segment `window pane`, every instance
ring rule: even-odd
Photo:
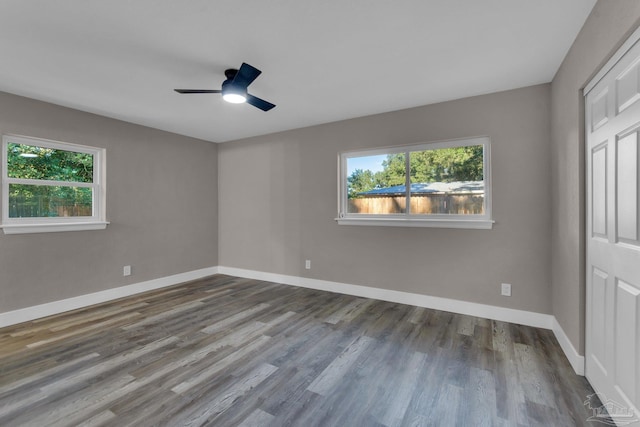
[[[85,187],[57,186],[42,186],[18,184],[9,184],[9,218],[73,217],[86,216],[92,216],[92,189]]]
[[[410,152],[411,214],[484,214],[483,145],[467,146]]]
[[[347,213],[374,214],[397,214],[406,212],[406,180],[405,153],[378,155],[347,158],[347,192],[348,196]]]
[[[59,181],[93,183],[93,155],[89,154],[15,143],[7,143],[8,177],[22,179],[54,180]]]

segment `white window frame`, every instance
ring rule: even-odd
[[[5,234],[14,234],[92,230],[105,229],[108,224],[105,218],[105,149],[25,136],[13,135],[2,135],[2,142],[1,186],[2,220],[0,226]],[[68,181],[40,180],[13,178],[8,177],[8,160],[7,149],[9,143],[15,143],[53,149],[91,154],[93,158],[93,183],[88,183]],[[92,202],[92,215],[79,217],[55,217],[9,218],[9,184],[41,185],[91,188],[93,193]]]
[[[422,227],[449,228],[486,229],[491,229],[494,222],[491,215],[492,196],[491,182],[490,137],[477,137],[408,145],[346,152],[338,154],[338,217],[334,219],[341,225],[378,226]],[[389,154],[405,153],[407,173],[405,186],[410,184],[410,177],[408,173],[410,152],[468,146],[472,145],[483,145],[483,155],[484,201],[485,205],[484,214],[435,214],[419,215],[410,213],[410,205],[407,203],[407,212],[400,214],[386,214],[380,215],[351,213],[347,212],[348,201],[347,180],[347,162],[348,158]],[[408,193],[407,202],[410,198]]]

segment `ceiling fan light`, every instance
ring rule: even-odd
[[[231,103],[237,104],[246,102],[247,98],[247,92],[246,88],[236,84],[232,81],[228,80],[223,82],[222,89],[222,96],[225,101]]]
[[[235,103],[237,104],[246,102],[246,98],[244,95],[237,93],[226,93],[224,94],[223,95],[223,99],[228,102],[231,103]]]

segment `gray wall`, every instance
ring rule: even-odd
[[[217,148],[214,144],[8,94],[0,93],[0,134],[17,134],[107,148],[107,220],[111,222],[106,230],[22,235],[5,235],[0,231],[0,312],[8,311],[179,273],[217,265]],[[132,277],[122,277],[123,265],[132,265]]]
[[[545,313],[551,313],[550,266],[550,167],[549,163],[550,85],[531,87],[361,118],[222,144],[219,148],[219,265],[418,293]],[[337,155],[344,150],[389,146],[481,135],[489,135],[492,140],[493,213],[496,223],[493,230],[472,230],[351,226],[337,225]],[[499,296],[501,282],[513,283],[513,297]],[[311,259],[312,270],[304,270],[304,259]]]
[[[597,72],[637,26],[640,15],[640,0],[600,0],[595,6],[553,80],[551,101],[552,119],[552,145],[551,154],[552,176],[552,212],[552,289],[553,313],[577,350],[584,355],[585,259],[584,234],[585,230],[584,141],[584,104],[581,91],[593,76]]]

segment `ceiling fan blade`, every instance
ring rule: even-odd
[[[264,111],[268,111],[276,106],[276,105],[259,98],[249,94],[247,94],[247,103]]]
[[[261,71],[254,67],[243,62],[240,68],[233,79],[233,83],[242,86],[246,88],[249,85],[261,74]]]
[[[221,90],[209,90],[189,89],[173,89],[177,92],[183,94],[191,94],[210,93],[221,93]]]

